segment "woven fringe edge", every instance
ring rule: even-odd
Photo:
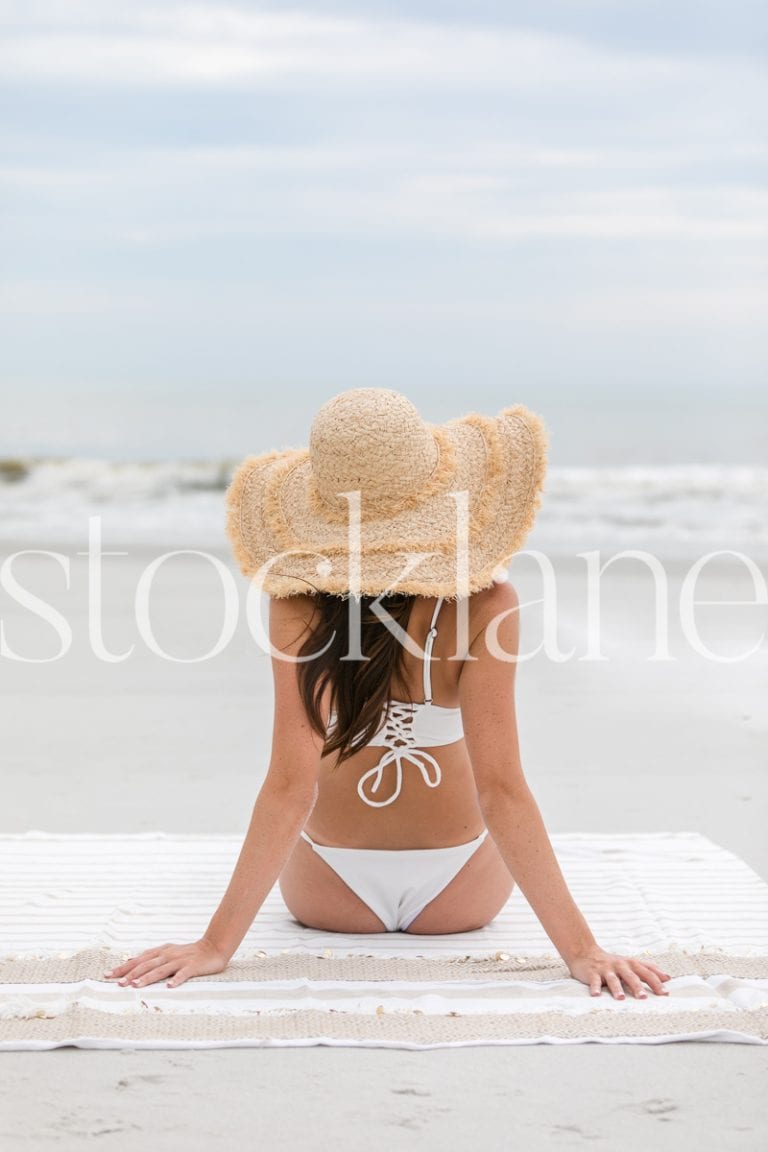
[[[502,951],[484,957],[469,954],[444,957],[380,957],[373,955],[320,955],[298,952],[284,952],[279,954],[256,953],[233,959],[221,973],[189,978],[192,983],[244,981],[264,981],[294,979],[389,981],[400,980],[429,983],[436,980],[483,981],[496,977],[545,982],[571,978],[568,968],[560,958],[543,956],[515,956]],[[0,958],[0,984],[73,983],[88,979],[103,980],[106,973],[133,955],[107,948],[91,948],[68,955],[8,955]],[[696,975],[704,978],[721,974],[744,979],[768,979],[768,956],[743,956],[709,950],[693,953],[675,950],[656,953],[635,953],[636,958],[654,964],[672,976]]]
[[[761,1042],[768,1042],[768,1007],[751,1010],[662,1012],[650,1010],[634,1013],[597,1009],[576,1016],[561,1012],[429,1016],[412,1010],[382,1012],[366,1015],[332,1010],[302,1009],[234,1017],[202,1015],[159,1016],[149,1011],[137,1016],[116,1015],[76,1005],[57,1017],[0,1020],[0,1048],[10,1049],[14,1044],[40,1047],[81,1042],[81,1046],[93,1046],[93,1040],[113,1041],[116,1047],[151,1041],[170,1046],[284,1042],[301,1044],[339,1042],[416,1047],[462,1044],[540,1042],[555,1039],[576,1042],[601,1040],[662,1042],[674,1039],[696,1039],[724,1033]]]

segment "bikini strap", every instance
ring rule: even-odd
[[[432,619],[430,629],[427,636],[425,646],[425,657],[423,667],[423,688],[424,702],[428,703],[432,703],[431,680],[431,668],[432,650],[437,631],[436,625],[437,617],[445,597],[438,597]]]

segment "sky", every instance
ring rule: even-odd
[[[336,391],[367,385],[399,388],[432,420],[522,402],[545,415],[556,430],[556,460],[566,463],[691,459],[768,462],[768,7],[757,2],[564,0],[557,2],[315,0],[294,4],[0,0],[0,453],[77,452],[137,456],[236,454],[305,441],[312,411]]]

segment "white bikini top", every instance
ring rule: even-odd
[[[463,739],[464,733],[460,707],[448,708],[432,703],[431,682],[431,668],[432,650],[437,633],[436,622],[444,597],[438,597],[426,641],[423,668],[424,701],[415,703],[393,700],[382,710],[382,724],[368,743],[372,746],[382,746],[388,749],[373,768],[364,773],[357,785],[358,796],[367,804],[374,807],[388,806],[399,796],[402,786],[403,762],[407,761],[418,767],[427,786],[434,788],[441,783],[441,769],[434,757],[420,749],[449,744]],[[375,777],[370,790],[373,794],[379,790],[386,768],[393,762],[396,766],[396,788],[387,800],[371,800],[364,793],[365,781]],[[332,711],[329,721],[329,727],[335,722],[336,714]],[[431,779],[430,766],[434,771]]]

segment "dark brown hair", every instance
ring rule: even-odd
[[[312,728],[325,738],[323,754],[338,752],[335,768],[368,743],[380,725],[382,711],[389,698],[391,682],[402,678],[404,644],[370,608],[375,599],[402,629],[406,631],[415,596],[400,593],[359,597],[359,645],[350,646],[350,623],[357,624],[349,597],[318,592],[313,597],[313,613],[309,635],[297,654],[301,657],[315,656],[297,663],[300,693]],[[330,709],[336,713],[336,722],[328,735],[319,704],[327,685],[330,685]],[[355,657],[354,652],[362,652],[363,658]]]

